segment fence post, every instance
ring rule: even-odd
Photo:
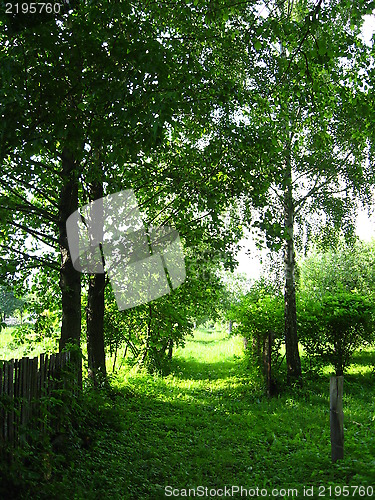
[[[343,459],[344,455],[344,438],[343,415],[343,376],[332,376],[330,379],[330,424],[331,446],[331,455],[333,464],[339,459]]]
[[[4,425],[5,411],[0,405],[0,441],[1,445],[5,440],[4,433]],[[3,397],[4,392],[3,389],[3,376],[4,362],[0,360],[0,397]]]

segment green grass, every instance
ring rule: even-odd
[[[163,377],[125,368],[112,379],[114,390],[109,394],[90,395],[90,407],[81,434],[90,444],[68,452],[69,459],[56,458],[51,478],[35,484],[29,498],[94,499],[153,499],[166,498],[164,488],[168,485],[181,489],[198,487],[219,488],[235,486],[266,489],[270,495],[273,489],[297,488],[299,497],[303,497],[303,487],[314,486],[314,498],[318,498],[319,486],[326,487],[325,496],[329,498],[328,488],[332,486],[332,498],[345,498],[334,494],[334,486],[375,486],[375,406],[374,402],[375,376],[371,367],[374,363],[374,351],[368,350],[356,355],[355,362],[345,378],[344,388],[345,434],[345,459],[333,465],[330,459],[329,404],[329,378],[327,374],[306,376],[304,389],[290,390],[272,399],[265,398],[261,385],[247,367],[240,338],[227,338],[225,333],[200,330],[185,346],[176,351],[169,376]],[[363,495],[352,495],[352,490],[349,498],[368,498]],[[277,498],[291,498],[291,494],[281,495]]]
[[[0,356],[3,360],[2,356],[4,355],[6,349],[10,350],[9,347],[12,341],[13,337],[13,333],[15,329],[15,327],[9,327],[2,329],[0,332]]]

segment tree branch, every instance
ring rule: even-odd
[[[56,245],[58,245],[58,239],[50,235],[47,235],[33,229],[31,229],[21,224],[17,223],[13,221],[9,224],[22,230],[36,238],[39,241],[53,249],[56,250],[56,247],[52,244],[44,240],[47,240],[51,241]]]
[[[18,249],[10,248],[10,247],[6,245],[0,244],[0,248],[2,248],[8,252],[9,253],[17,253],[17,254],[22,256],[27,260],[35,260],[48,267],[57,271],[61,270],[60,269],[59,265],[55,262],[54,261],[50,261],[41,257],[34,255],[30,255]]]
[[[289,71],[292,63],[295,58],[300,51],[305,41],[310,33],[310,26],[309,26],[305,34],[302,38],[296,50],[292,55],[289,61],[288,66],[286,70],[282,79],[283,82],[284,80],[286,75]],[[310,17],[316,17],[321,7],[323,0],[318,0],[318,1],[312,14],[310,14]]]
[[[12,180],[19,183],[24,186],[30,189],[35,191],[39,194],[47,201],[53,206],[58,209],[58,203],[54,201],[48,196],[46,194],[44,191],[31,184],[12,175],[9,172],[5,175],[8,177]]]

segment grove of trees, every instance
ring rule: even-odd
[[[97,373],[106,374],[106,348],[115,353],[124,342],[142,364],[158,367],[192,329],[193,320],[214,315],[227,298],[218,274],[219,268],[234,269],[236,252],[245,228],[258,228],[272,252],[284,252],[285,290],[276,292],[279,299],[283,293],[283,312],[263,318],[268,323],[283,321],[288,384],[302,383],[299,349],[299,324],[296,294],[296,250],[319,238],[327,244],[334,242],[340,230],[349,239],[353,232],[357,203],[370,204],[373,182],[373,49],[360,38],[364,16],[372,13],[372,2],[339,0],[287,0],[278,2],[215,0],[92,2],[78,0],[65,5],[58,14],[34,16],[13,12],[0,14],[1,69],[0,200],[0,253],[1,287],[13,288],[20,298],[29,290],[38,296],[37,315],[51,308],[60,320],[59,349],[80,348],[86,336],[89,373],[95,382]],[[66,219],[86,203],[124,189],[134,189],[146,226],[171,224],[182,237],[186,258],[187,280],[174,294],[123,313],[117,311],[105,274],[84,276],[74,269],[67,242]],[[273,312],[274,301],[268,294],[260,300]],[[327,316],[332,304],[325,297],[320,313]],[[356,310],[369,311],[368,304],[356,301]],[[344,294],[340,300],[354,307],[352,297]]]
[[[374,34],[364,36],[364,24],[374,19],[374,0],[68,0],[5,2],[0,12],[0,352],[0,496],[6,498],[159,498],[186,485],[250,484],[276,488],[280,497],[286,497],[288,484],[309,485],[313,497],[322,491],[373,496],[373,361],[375,341],[375,242],[364,243],[354,235],[358,208],[372,210],[375,179]],[[123,268],[157,255],[151,236],[155,228],[169,228],[180,237],[186,273],[185,281],[174,289],[166,256],[160,257],[171,292],[156,299],[121,311],[105,253],[107,226],[127,237],[131,221],[117,228],[111,219],[123,215],[123,206],[100,223],[98,232],[87,241],[106,273],[80,272],[72,250],[68,219],[78,212],[80,231],[89,233],[92,222],[87,206],[121,192],[131,192],[139,210],[138,222],[144,229],[142,251],[122,253],[118,240],[111,250]],[[235,273],[239,252],[248,233],[270,255],[259,281]],[[349,411],[345,431],[350,459],[337,467],[335,461],[343,458],[343,377]],[[128,237],[133,251],[139,233]],[[155,281],[159,271],[154,267],[147,277]],[[327,374],[331,373],[329,409]],[[331,462],[327,455],[331,436]]]

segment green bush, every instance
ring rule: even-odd
[[[271,363],[273,372],[280,355],[280,349],[281,345],[284,341],[284,305],[282,297],[260,283],[256,283],[249,293],[245,295],[232,311],[232,317],[235,318],[236,324],[234,332],[242,336],[246,339],[247,349],[250,360],[258,366],[263,373],[265,372],[265,358],[269,336],[271,336],[271,353],[272,359]],[[272,376],[274,384],[275,371]]]
[[[341,291],[335,294],[327,293],[318,301],[305,296],[298,301],[298,315],[299,337],[307,355],[311,359],[324,364],[330,363],[334,366],[337,375],[342,375],[350,363],[355,350],[359,348],[374,342],[373,324],[374,308],[373,303],[366,297],[354,292]]]

